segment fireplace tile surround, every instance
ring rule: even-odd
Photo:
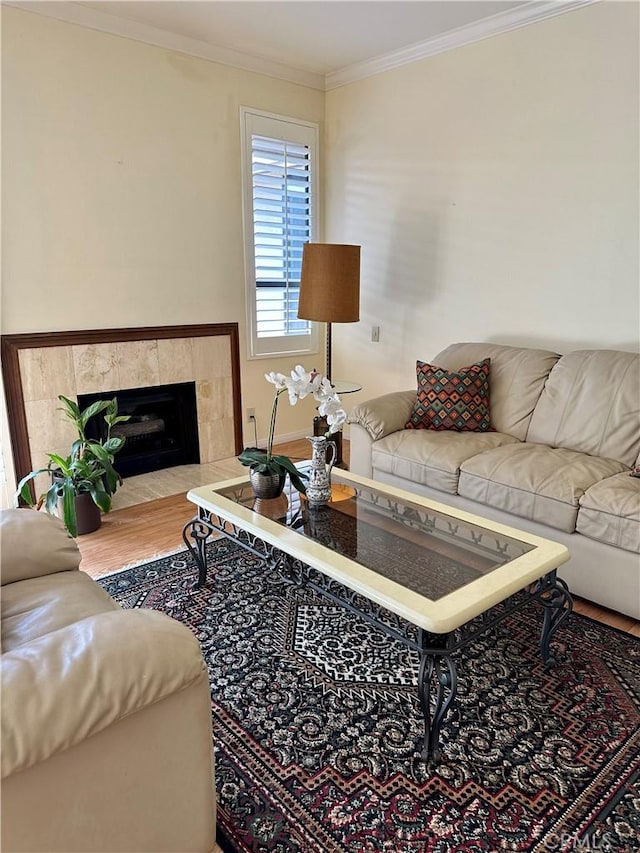
[[[56,452],[66,456],[76,433],[59,412],[59,393],[74,399],[80,394],[195,381],[200,457],[201,463],[214,462],[238,454],[242,447],[238,336],[237,324],[204,325],[43,333],[2,336],[2,365],[17,481],[34,468],[47,464],[47,452]]]

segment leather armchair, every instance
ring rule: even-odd
[[[151,610],[122,610],[100,586],[79,569],[80,551],[59,520],[44,513],[18,508],[0,512],[2,602],[1,700],[2,704],[2,851],[94,852],[175,851],[212,851],[215,839],[215,804],[209,678],[197,641],[190,630],[169,617]]]

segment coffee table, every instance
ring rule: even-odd
[[[308,586],[357,614],[419,653],[418,697],[425,724],[420,756],[426,761],[437,761],[440,755],[439,739],[443,722],[455,699],[457,687],[455,653],[519,609],[536,600],[542,607],[540,650],[544,665],[553,665],[549,642],[574,605],[567,586],[555,570],[571,556],[565,546],[345,471],[333,469],[331,500],[325,507],[310,508],[304,498],[288,484],[283,495],[274,501],[256,501],[247,476],[193,489],[186,495],[198,508],[196,516],[184,527],[183,538],[198,566],[198,586],[207,582],[206,542],[214,532],[231,538],[264,559],[292,584]]]

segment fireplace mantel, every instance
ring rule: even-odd
[[[195,381],[201,462],[211,462],[239,454],[242,448],[242,431],[238,323],[211,324],[13,334],[2,336],[2,367],[16,481],[37,467],[47,466],[47,452],[58,452],[65,456],[75,436],[57,410],[59,393],[74,399],[78,394],[189,381]]]

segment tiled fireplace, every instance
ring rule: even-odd
[[[58,394],[74,399],[80,395],[114,391],[118,389],[141,389],[191,382],[195,385],[198,449],[201,464],[234,456],[242,449],[238,338],[237,324],[204,325],[80,331],[7,335],[2,338],[2,364],[13,453],[17,480],[33,469],[47,464],[47,452],[56,452],[66,456],[76,433],[59,410]]]

